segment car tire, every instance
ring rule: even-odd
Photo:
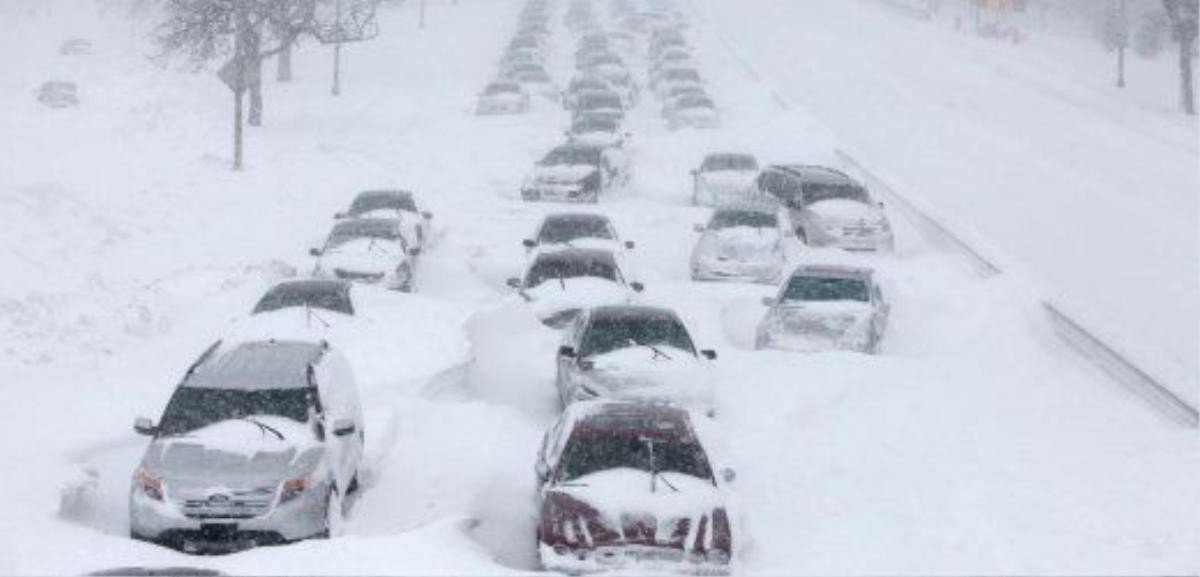
[[[803,227],[797,227],[795,233],[796,231],[796,236],[799,241],[806,246],[809,246],[809,242],[807,234]]]
[[[404,279],[396,288],[401,292],[409,293],[413,292],[413,277],[411,268],[405,265],[397,270],[397,276]]]

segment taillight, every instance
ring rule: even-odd
[[[139,468],[135,474],[134,480],[137,487],[145,496],[153,500],[159,501],[163,501],[163,485],[161,480],[152,476],[143,468]]]
[[[279,503],[285,503],[299,497],[309,486],[309,479],[306,477],[299,477],[284,481],[280,491]]]

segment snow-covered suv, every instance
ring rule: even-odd
[[[796,268],[774,298],[765,298],[764,303],[769,309],[757,329],[756,348],[776,348],[803,351],[850,350],[874,354],[879,351],[890,310],[872,270],[867,268],[839,265],[807,265]]]
[[[871,198],[866,188],[843,173],[829,168],[814,166],[789,165],[785,166],[772,166],[764,170],[757,180],[758,190],[779,200],[788,210],[792,225],[798,238],[809,246],[868,251],[891,251],[894,246],[893,232],[882,205]]]
[[[545,435],[536,465],[540,516],[537,532],[539,558],[545,569],[570,574],[608,570],[630,570],[635,573],[664,571],[714,575],[729,573],[733,549],[733,536],[722,485],[733,481],[733,470],[721,469],[720,482],[686,411],[661,405],[628,402],[590,401],[569,406]]]
[[[696,225],[700,236],[692,253],[690,265],[692,280],[748,280],[754,282],[774,284],[780,278],[785,261],[777,206],[767,205],[747,204],[743,206],[729,205],[716,210],[706,225]]]
[[[530,201],[548,200],[591,203],[598,202],[600,193],[614,186],[621,185],[628,181],[628,160],[618,148],[579,143],[571,143],[556,147],[535,165],[534,171],[526,180],[522,187],[521,194],[523,200]]]
[[[324,343],[289,341],[254,341],[235,344],[215,343],[191,366],[173,394],[158,424],[139,417],[134,429],[153,438],[132,478],[129,507],[132,537],[171,546],[189,552],[226,551],[262,544],[277,544],[338,533],[343,513],[343,497],[356,490],[363,447],[364,425],[353,373],[343,357]]]

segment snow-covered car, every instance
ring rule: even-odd
[[[651,76],[651,87],[660,98],[672,87],[683,86],[694,86],[703,87],[704,85],[701,75],[694,67],[668,67],[659,71],[653,76]]]
[[[783,284],[776,297],[763,299],[769,309],[757,328],[756,347],[806,351],[846,350],[875,354],[879,352],[890,309],[871,269],[844,265],[805,265],[796,269]]]
[[[642,283],[626,280],[613,251],[596,248],[569,248],[552,247],[535,252],[531,257],[522,278],[508,278],[507,285],[517,289],[522,298],[531,304],[537,317],[545,324],[554,328],[561,328],[567,325],[586,308],[603,304],[624,303],[629,301],[634,293],[643,291]]]
[[[720,468],[720,481],[686,410],[647,403],[594,401],[578,403],[566,409],[544,436],[535,467],[538,487],[539,519],[537,534],[539,558],[544,569],[573,575],[615,570],[643,573],[673,572],[704,575],[728,575],[735,544],[723,487],[734,480],[733,470]]]
[[[56,109],[69,108],[77,106],[79,101],[77,85],[73,82],[67,81],[45,81],[36,92],[37,100],[48,107]]]
[[[403,233],[399,219],[376,218],[357,218],[338,222],[331,231],[323,247],[310,249],[310,254],[318,259],[312,274],[316,278],[330,278],[375,284],[404,291],[411,291],[414,282],[417,257],[420,253],[420,248],[409,244]]]
[[[536,164],[533,172],[524,182],[521,192],[522,199],[528,201],[554,201],[592,203],[598,202],[601,193],[615,186],[622,185],[628,181],[628,159],[618,148],[589,145],[578,143],[570,143],[554,148]]]
[[[335,218],[341,219],[352,218],[380,218],[399,219],[405,240],[413,240],[416,246],[424,247],[430,244],[433,213],[420,207],[413,192],[404,190],[372,190],[359,193],[352,201],[349,210],[335,214]]]
[[[531,101],[529,94],[520,83],[509,81],[496,81],[487,85],[478,100],[476,114],[483,115],[521,114],[530,111]]]
[[[580,95],[586,92],[600,92],[612,90],[612,87],[608,81],[598,76],[581,76],[577,75],[571,80],[562,96],[562,103],[564,108],[568,110],[572,110],[577,106]]]
[[[735,206],[731,205],[716,210],[706,225],[696,225],[700,236],[691,254],[690,267],[692,280],[746,280],[754,282],[775,284],[780,279],[785,261],[782,243],[783,238],[776,207],[756,205]]]
[[[810,246],[863,251],[891,251],[894,247],[894,238],[891,226],[881,203],[872,200],[866,188],[843,173],[829,168],[814,166],[789,165],[768,167],[757,179],[757,189],[776,198],[788,209],[790,223],[799,239]]]
[[[633,249],[636,244],[632,241],[621,241],[611,221],[607,216],[593,213],[555,213],[547,215],[539,225],[534,235],[522,242],[528,251],[557,247],[574,248],[599,248],[618,252],[625,249]]]
[[[696,205],[718,206],[731,202],[741,202],[746,200],[750,194],[755,194],[755,180],[759,173],[758,163],[754,155],[743,153],[713,153],[706,156],[697,169],[692,170],[693,186],[692,202]]]
[[[670,129],[676,129],[688,127],[695,128],[717,128],[721,124],[719,111],[712,99],[705,95],[689,94],[672,100],[664,110],[664,116]]]
[[[343,499],[357,489],[364,435],[364,424],[353,372],[341,354],[324,343],[289,341],[261,341],[213,345],[191,366],[173,394],[157,424],[144,417],[135,421],[136,432],[153,437],[133,476],[129,497],[130,536],[192,552],[230,551],[256,545],[277,544],[338,533],[343,515]]]
[[[590,67],[583,70],[584,74],[597,76],[607,81],[612,89],[620,95],[624,107],[629,108],[635,105],[638,101],[639,91],[637,85],[628,69],[622,66],[603,64]]]
[[[620,95],[614,91],[588,91],[580,93],[573,109],[572,122],[586,116],[611,119],[616,122],[622,122],[625,117],[625,104]]]
[[[557,100],[559,96],[559,91],[551,78],[542,66],[537,64],[521,64],[515,66],[504,75],[506,79],[519,83],[530,92],[552,100]]]
[[[591,115],[585,115],[575,119],[565,134],[569,142],[586,144],[603,147],[614,147],[619,148],[623,147],[629,134],[622,131],[619,121],[607,117]]]
[[[686,326],[674,311],[664,308],[626,304],[596,306],[578,314],[564,334],[564,340],[558,352],[556,382],[561,403],[565,406],[578,401],[597,398],[645,400],[678,404],[713,411],[712,387],[706,361],[717,357],[714,350],[697,350]]]

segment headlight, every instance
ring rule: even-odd
[[[285,480],[281,485],[279,499],[280,504],[288,502],[297,498],[311,485],[311,480],[306,476]]]
[[[156,501],[163,501],[163,484],[161,480],[152,476],[143,468],[139,468],[135,474],[134,478],[135,486],[139,490],[147,497]]]

